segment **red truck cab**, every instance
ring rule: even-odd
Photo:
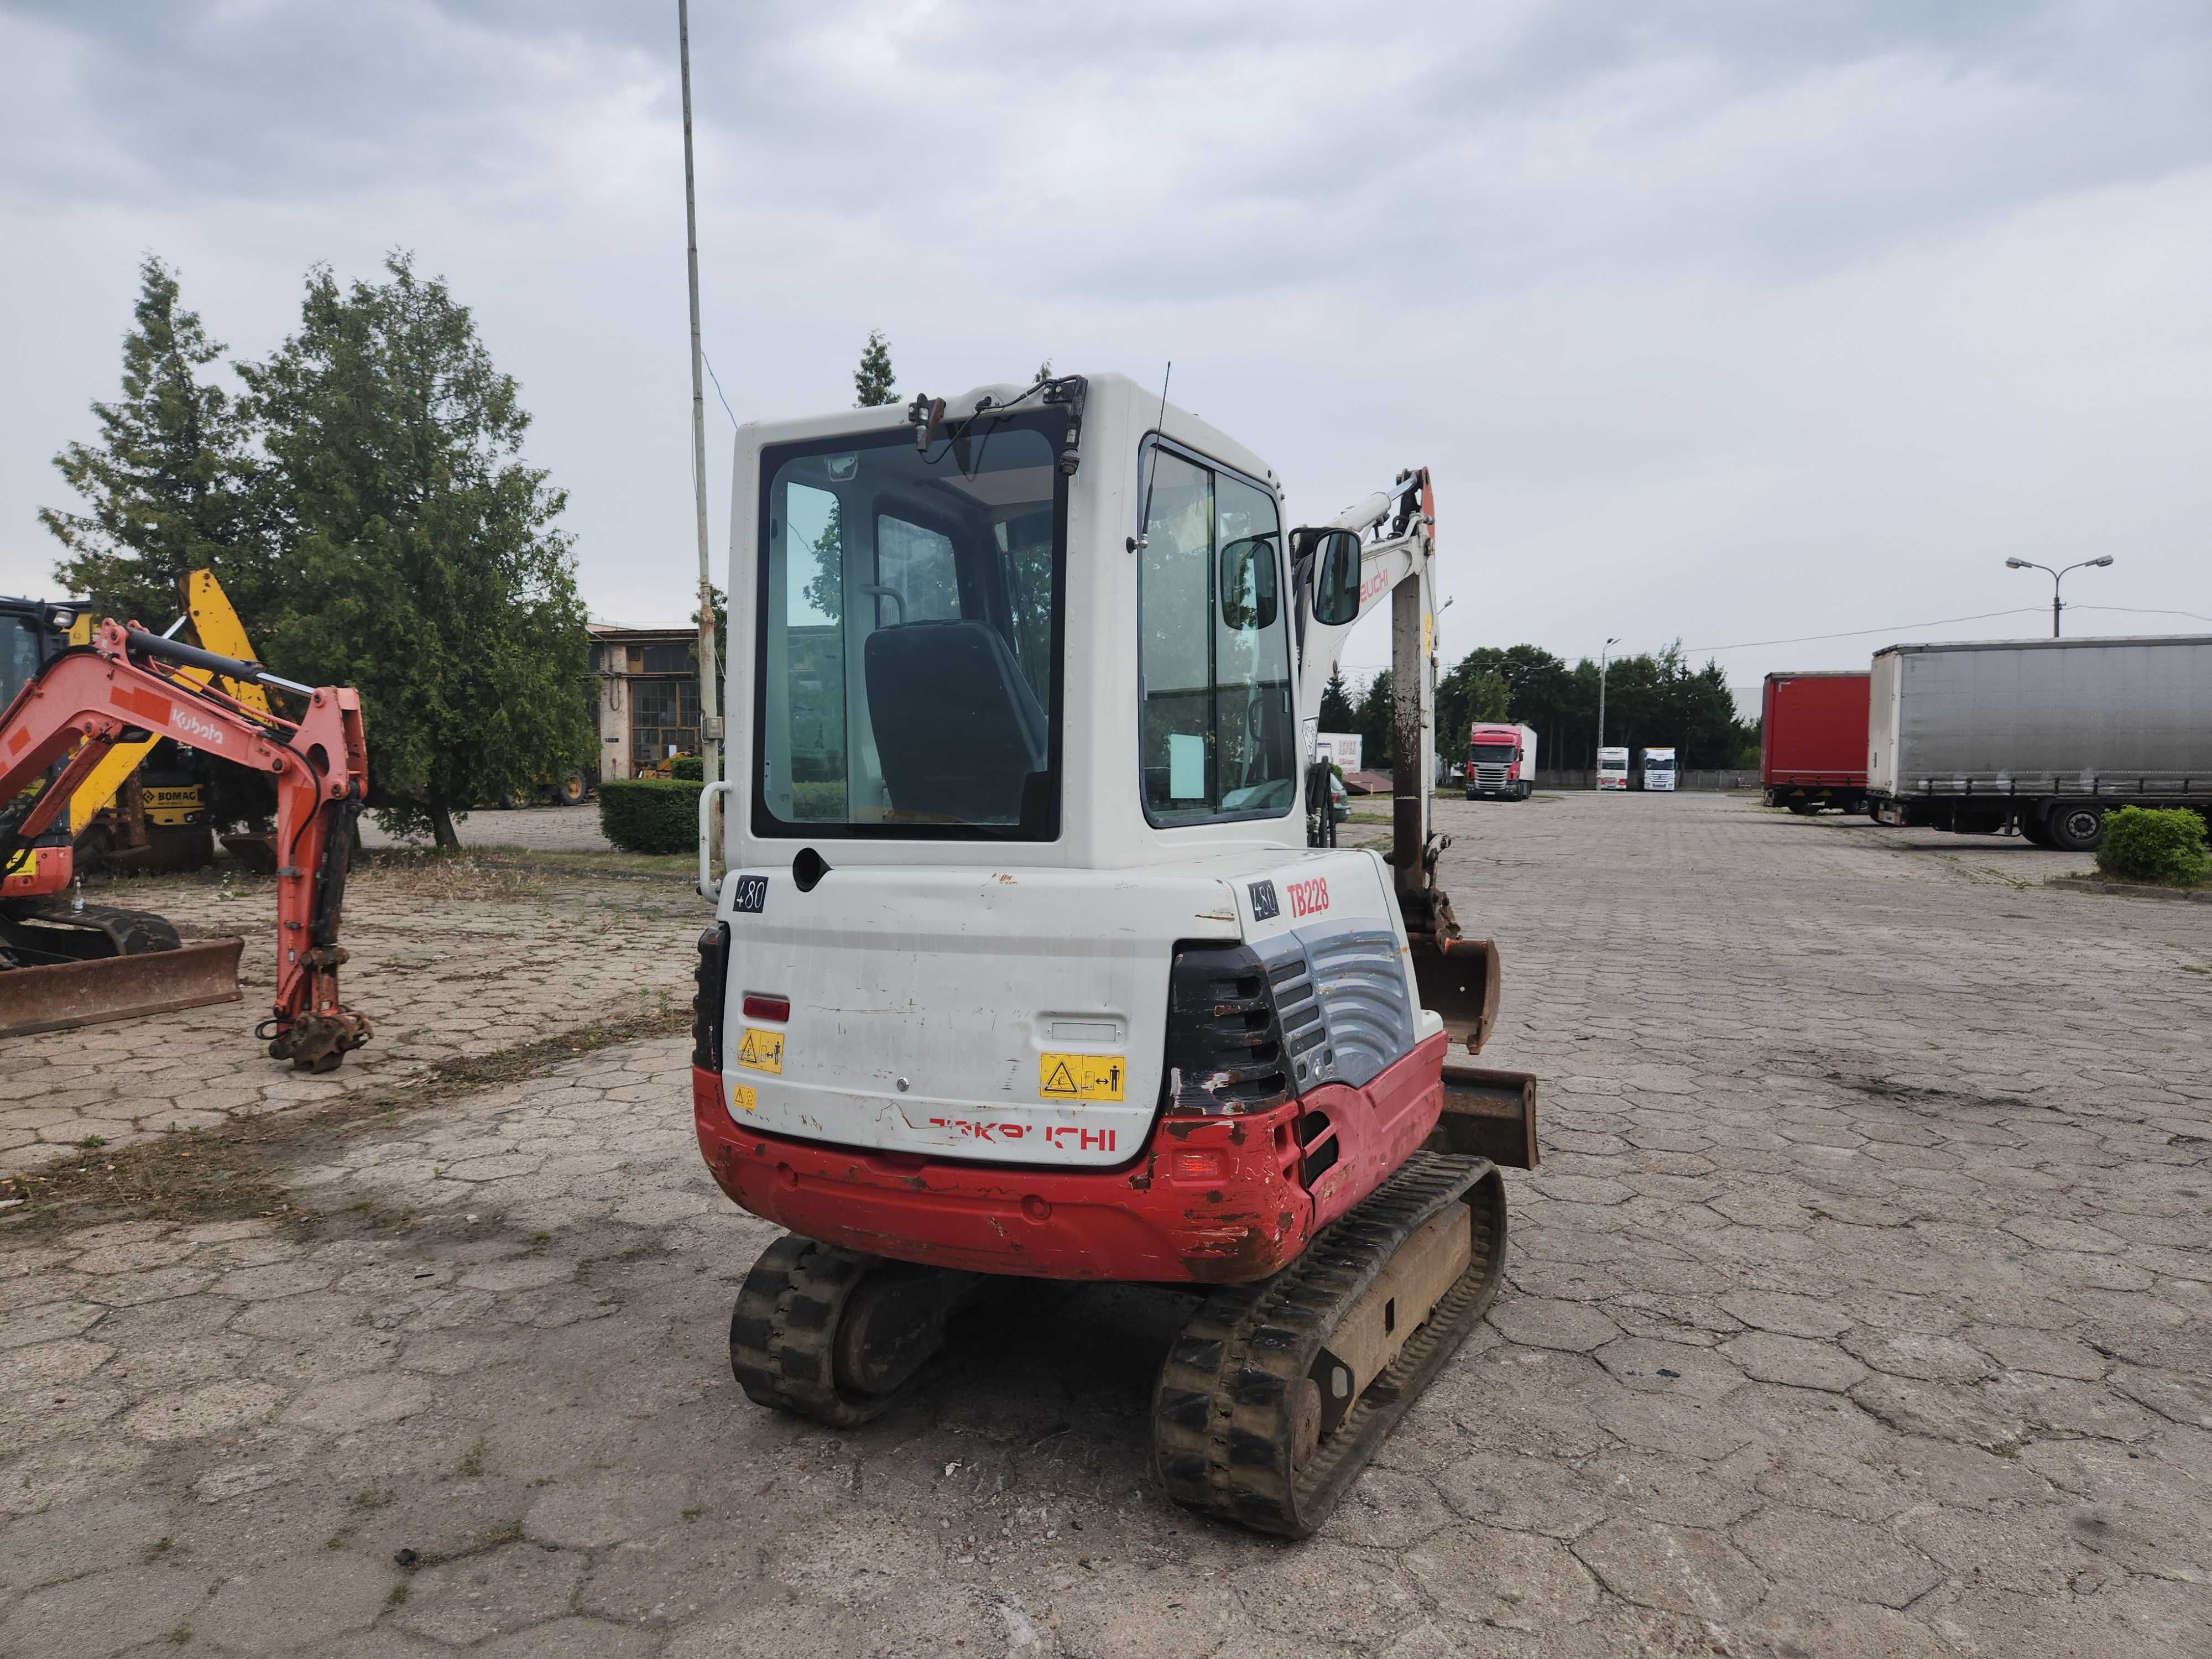
[[[1524,725],[1474,723],[1471,728],[1465,783],[1466,799],[1528,799],[1533,792],[1538,737],[1533,729]]]
[[[1765,804],[1806,816],[1832,806],[1850,813],[1863,811],[1867,805],[1869,675],[1865,670],[1770,673],[1764,684],[1761,740],[1761,780]]]

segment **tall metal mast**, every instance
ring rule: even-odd
[[[709,785],[720,781],[722,738],[710,562],[693,137],[688,34],[688,0],[678,0],[685,189],[692,400],[692,462],[699,572],[697,605],[702,755],[704,781]]]

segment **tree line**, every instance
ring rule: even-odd
[[[178,613],[180,573],[214,569],[266,665],[295,681],[356,685],[362,696],[370,757],[370,804],[391,830],[430,830],[440,846],[456,846],[455,814],[591,763],[597,750],[595,688],[570,537],[556,526],[567,497],[520,455],[530,422],[514,380],[495,368],[466,307],[396,251],[378,280],[341,283],[326,265],[307,273],[298,327],[265,361],[231,361],[241,392],[211,373],[228,350],[182,303],[179,279],[159,258],[144,258],[118,399],[92,404],[98,440],[68,444],[54,463],[88,510],[42,509],[40,518],[66,549],[55,576],[101,613],[161,629]],[[264,815],[265,785],[230,768],[209,767],[215,816],[230,820]]]
[[[1504,648],[1478,647],[1439,678],[1436,725],[1437,752],[1449,760],[1463,760],[1468,730],[1477,721],[1527,724],[1538,733],[1540,765],[1547,768],[1594,768],[1598,744],[1599,662],[1584,658],[1572,665],[1540,647],[1524,644]],[[1716,661],[1693,671],[1675,643],[1657,653],[1612,659],[1605,672],[1605,740],[1609,746],[1674,746],[1684,769],[1756,765],[1757,726],[1739,720],[1723,672]],[[1355,697],[1337,671],[1323,690],[1320,729],[1358,733],[1366,765],[1388,769],[1393,760],[1392,675],[1384,669]]]

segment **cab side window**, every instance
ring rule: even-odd
[[[1279,517],[1273,495],[1238,476],[1154,441],[1147,448],[1152,504],[1139,577],[1140,757],[1142,794],[1149,821],[1163,826],[1285,814],[1295,805],[1297,789],[1289,643]]]

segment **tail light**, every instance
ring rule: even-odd
[[[722,1033],[727,965],[731,940],[729,924],[719,922],[702,933],[697,940],[699,960],[695,969],[692,1066],[702,1070],[719,1073],[722,1069]]]
[[[1176,1115],[1220,1115],[1265,1111],[1285,1103],[1292,1094],[1280,1026],[1266,967],[1250,946],[1183,945],[1176,951],[1170,982],[1164,1110]]]

